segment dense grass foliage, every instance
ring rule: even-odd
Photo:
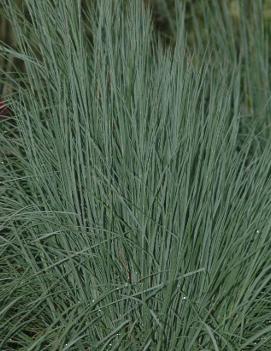
[[[211,351],[271,350],[271,182],[268,53],[266,42],[267,31],[257,26],[261,21],[260,7],[255,6],[253,19],[244,14],[238,26],[231,23],[227,13],[216,6],[206,9],[206,23],[212,30],[206,43],[206,32],[195,31],[197,42],[192,53],[187,44],[184,8],[180,6],[177,18],[171,19],[176,32],[173,46],[163,44],[153,29],[152,16],[141,1],[101,1],[82,10],[78,0],[26,0],[23,12],[8,0],[6,10],[12,21],[18,44],[18,52],[3,46],[2,54],[11,54],[24,62],[25,71],[14,82],[14,96],[9,100],[14,116],[8,121],[1,121],[0,208],[0,350],[100,351],[104,350]],[[219,16],[228,18],[221,30],[216,29]]]

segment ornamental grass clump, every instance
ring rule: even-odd
[[[92,350],[153,350],[157,351],[238,350],[271,350],[271,261],[270,257],[271,203],[271,146],[251,121],[245,129],[242,111],[244,100],[244,69],[238,60],[232,62],[206,49],[204,56],[199,56],[200,49],[192,52],[187,45],[183,8],[179,9],[175,46],[165,46],[154,30],[150,13],[139,0],[127,1],[102,1],[82,9],[80,1],[27,0],[22,10],[12,1],[7,2],[6,11],[13,24],[18,50],[2,47],[2,54],[11,54],[23,62],[24,71],[9,76],[14,85],[13,95],[8,101],[13,117],[1,122],[0,213],[0,350]]]

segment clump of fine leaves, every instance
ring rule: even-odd
[[[243,84],[240,63],[217,59],[207,52],[194,62],[186,46],[184,22],[181,13],[175,47],[165,49],[154,33],[150,14],[139,1],[103,1],[82,11],[79,1],[28,0],[22,13],[10,0],[6,9],[13,22],[19,46],[18,58],[24,61],[26,71],[16,86],[16,95],[10,104],[14,115],[11,122],[1,123],[1,144],[6,152],[1,152],[0,279],[0,349],[7,350],[201,350],[271,350],[270,264],[271,188],[270,177],[271,164],[269,143],[260,143],[255,128],[241,129]]]

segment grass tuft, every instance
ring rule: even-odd
[[[9,53],[23,62],[25,69],[15,80],[13,95],[8,101],[13,117],[0,123],[1,162],[0,167],[0,350],[100,350],[145,350],[168,351],[225,350],[271,350],[271,262],[270,258],[271,200],[271,166],[268,122],[269,94],[267,49],[265,45],[265,29],[256,25],[261,19],[260,12],[254,11],[253,18],[242,16],[240,35],[244,48],[239,50],[233,42],[238,38],[228,13],[213,3],[214,12],[208,23],[213,29],[220,15],[226,17],[224,28],[211,33],[207,45],[204,32],[194,32],[200,42],[191,49],[186,29],[185,8],[180,6],[178,16],[172,22],[176,31],[173,44],[166,47],[154,29],[151,12],[139,1],[101,1],[83,8],[80,1],[26,0],[23,9],[10,0],[6,5],[6,11],[13,24],[18,50],[2,47],[2,54]],[[252,56],[251,49],[256,42],[259,46]],[[229,25],[232,32],[225,33]]]

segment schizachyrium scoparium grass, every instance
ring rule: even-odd
[[[79,1],[27,0],[23,12],[10,0],[5,7],[13,23],[19,49],[12,54],[24,62],[25,69],[17,83],[10,103],[14,116],[12,122],[1,122],[1,191],[0,350],[7,350],[183,350],[271,350],[270,228],[271,223],[270,142],[261,143],[253,126],[242,131],[243,71],[240,63],[217,60],[207,52],[194,64],[186,44],[183,16],[179,18],[175,48],[165,48],[154,32],[150,14],[139,1],[103,1],[82,11]],[[3,53],[13,51],[3,47]]]

